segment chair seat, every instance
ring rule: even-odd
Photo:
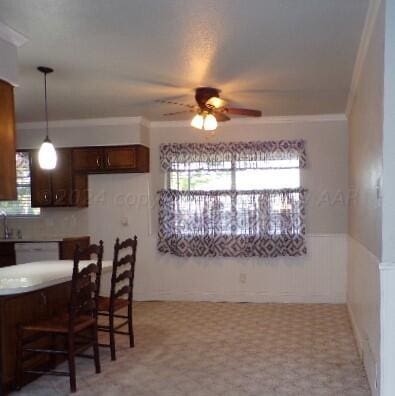
[[[63,333],[65,334],[69,332],[69,314],[66,313],[61,315],[52,317],[51,318],[27,325],[23,326],[23,330],[38,332],[59,333]],[[86,315],[79,315],[75,320],[74,331],[79,332],[95,324],[96,319]]]
[[[101,312],[109,312],[110,306],[110,298],[108,297],[101,297],[100,295],[98,303],[98,311]],[[118,311],[118,310],[128,306],[130,302],[126,299],[115,299],[114,306],[114,311]]]

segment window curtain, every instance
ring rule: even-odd
[[[178,256],[218,256],[241,257],[259,256],[264,257],[291,256],[298,256],[306,254],[305,237],[305,211],[304,207],[305,195],[305,189],[289,189],[287,190],[241,191],[186,191],[164,190],[160,191],[159,234],[158,241],[158,250],[163,253],[171,253]]]
[[[298,256],[306,254],[305,231],[305,189],[285,189],[250,191],[195,191],[161,190],[159,194],[159,219],[158,250],[163,253],[169,253],[179,256],[210,256],[246,257],[257,256],[266,257],[289,256]],[[161,167],[165,172],[181,171],[191,169],[195,170],[254,169],[305,168],[307,163],[305,144],[303,140],[231,143],[211,143],[163,144],[160,148]]]
[[[172,144],[162,144],[160,147],[160,162],[163,171],[176,171],[182,169],[188,169],[190,164],[193,163],[193,170],[220,170],[229,169],[229,162],[233,161],[235,169],[283,168],[289,166],[289,161],[296,161],[297,167],[302,168],[306,167],[307,159],[304,140],[282,140],[278,141],[252,142],[230,143],[200,143]]]

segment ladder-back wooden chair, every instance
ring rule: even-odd
[[[18,327],[17,359],[16,376],[18,390],[23,385],[25,372],[35,375],[46,374],[60,376],[69,376],[71,393],[76,391],[76,376],[75,357],[93,358],[95,366],[96,374],[101,372],[99,354],[97,320],[97,312],[103,252],[103,244],[101,240],[99,245],[91,245],[87,248],[82,250],[77,246],[75,250],[69,306],[67,311],[53,316],[47,319]],[[25,367],[25,363],[37,357],[38,354],[47,354],[50,358],[41,369]],[[57,361],[56,357],[60,355],[68,361],[69,371],[55,371]],[[97,257],[83,268],[80,268],[80,257],[91,257],[93,254]],[[51,340],[50,346],[46,348],[47,341],[44,347],[38,347],[38,341]],[[89,347],[93,347],[93,355],[88,355],[82,352]],[[59,348],[58,336],[63,337],[64,348]]]
[[[98,330],[109,333],[109,344],[99,344],[103,347],[109,347],[111,352],[111,359],[116,361],[115,334],[129,335],[129,344],[131,348],[134,347],[133,316],[133,290],[137,243],[137,238],[135,235],[133,239],[129,238],[120,243],[118,237],[114,246],[114,254],[111,284],[110,297],[99,297],[99,304],[98,315],[108,317],[108,324],[99,324]],[[117,312],[127,307],[127,315]],[[120,258],[120,251],[130,250]],[[128,331],[123,331],[119,329],[128,325]],[[115,319],[127,319],[115,324]]]

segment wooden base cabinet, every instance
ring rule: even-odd
[[[53,314],[65,311],[70,297],[70,292],[71,282],[68,282],[35,291],[21,294],[6,296],[0,296],[0,376],[1,380],[0,385],[0,395],[13,388],[15,383],[16,345],[17,339],[16,330],[18,324],[23,324],[51,317]],[[47,361],[36,361],[31,364],[41,364]],[[43,359],[48,359],[44,354]]]

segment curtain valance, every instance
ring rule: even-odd
[[[160,201],[158,250],[163,253],[170,253],[180,256],[225,256],[238,257],[261,256],[265,257],[288,256],[297,256],[306,254],[305,235],[305,206],[305,189],[284,189],[282,190],[245,191],[187,191],[165,190],[160,191]]]
[[[232,166],[237,169],[264,168],[262,169],[275,168],[295,167],[302,168],[306,167],[307,159],[304,140],[281,140],[277,141],[250,142],[228,143],[186,143],[182,144],[176,143],[160,145],[160,156],[161,168],[165,171],[175,171],[185,169],[189,169],[192,163],[194,170],[204,170],[211,169],[215,170],[228,169]]]

